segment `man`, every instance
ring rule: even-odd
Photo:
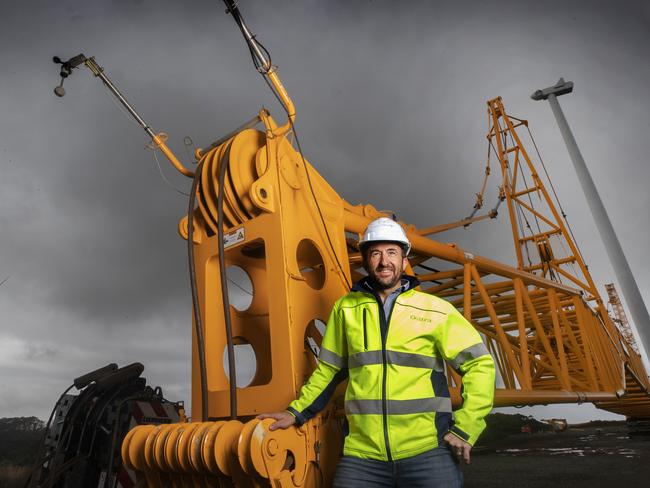
[[[411,244],[401,226],[390,219],[380,218],[370,223],[359,246],[368,276],[355,284],[350,292],[335,303],[322,342],[318,366],[301,390],[299,398],[291,403],[285,412],[262,414],[257,418],[274,418],[270,430],[303,424],[325,407],[337,384],[348,377],[345,408],[349,431],[346,436],[343,455],[337,469],[333,485],[337,487],[462,487],[462,477],[458,462],[469,463],[472,446],[485,426],[484,418],[492,407],[495,373],[493,360],[473,326],[448,302],[414,289],[420,284],[415,277],[404,275]],[[453,417],[447,380],[444,373],[445,360],[463,377],[463,405]]]

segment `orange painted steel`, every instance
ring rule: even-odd
[[[316,487],[330,484],[343,439],[342,387],[337,390],[330,406],[302,427],[270,432],[270,421],[255,421],[256,413],[282,410],[297,394],[317,363],[312,349],[320,346],[322,329],[333,303],[363,274],[357,242],[368,222],[384,214],[370,205],[351,205],[340,197],[290,143],[291,122],[279,127],[265,110],[259,112],[264,130],[246,129],[215,148],[197,154],[200,158],[193,234],[195,262],[207,362],[208,422],[136,427],[128,435],[122,447],[123,460],[147,486],[219,486],[230,481],[239,486]],[[488,102],[493,124],[488,137],[495,139],[502,168],[503,187],[510,214],[519,263],[513,267],[466,251],[456,245],[433,241],[413,226],[402,223],[412,244],[409,272],[420,278],[422,291],[434,293],[460,308],[481,334],[497,365],[499,376],[495,406],[593,402],[609,411],[650,416],[649,380],[638,355],[611,322],[591,278],[538,176],[533,176],[534,188],[520,188],[525,168],[535,171],[499,98]],[[233,339],[238,346],[250,345],[255,355],[255,371],[250,383],[237,388],[237,420],[229,420],[229,382],[224,362],[227,341],[220,285],[217,203],[220,190],[224,196],[225,267],[239,267],[250,278],[252,301],[244,311],[231,306]],[[194,418],[203,418],[197,336],[193,336],[192,405]],[[548,227],[522,237],[515,217],[524,209]],[[448,367],[448,377],[454,406],[461,405],[460,377]],[[549,232],[564,239],[571,253],[560,257],[550,246]],[[534,193],[543,196],[550,214],[535,209],[520,197]],[[579,276],[566,277],[565,263],[578,264]],[[219,169],[228,164],[224,188],[218,188]],[[181,237],[188,239],[188,222],[186,217],[178,224]],[[538,259],[528,261],[532,242]],[[510,137],[516,145],[503,144]]]

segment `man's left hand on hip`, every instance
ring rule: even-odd
[[[453,453],[459,461],[463,460],[465,464],[470,464],[470,453],[472,446],[458,437],[453,434],[449,432],[442,438],[449,446]]]

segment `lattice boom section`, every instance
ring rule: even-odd
[[[536,397],[539,392],[558,392],[558,401],[564,401],[562,392],[575,392],[585,400],[598,396],[599,392],[622,392],[626,385],[623,359],[628,353],[620,339],[618,332],[610,323],[603,322],[597,311],[592,310],[580,296],[553,287],[543,288],[526,285],[521,278],[508,279],[484,270],[471,262],[447,271],[422,272],[416,264],[414,271],[423,284],[423,290],[444,298],[461,310],[483,336],[486,344],[495,359],[500,379],[497,403],[511,404],[513,390],[528,394],[519,397],[522,403],[538,403]],[[454,385],[459,385],[457,375],[450,370]],[[541,395],[544,402],[549,400],[548,395]]]
[[[442,243],[422,236],[412,226],[404,225],[412,245],[409,271],[416,275],[422,284],[422,290],[445,299],[461,310],[482,335],[485,343],[495,360],[498,373],[495,406],[593,402],[601,408],[630,416],[650,416],[650,382],[639,355],[623,338],[600,300],[589,300],[591,295],[582,290],[464,251],[455,245]],[[350,207],[345,212],[345,223],[350,251],[355,251],[355,234],[359,235],[374,216],[368,207]],[[447,371],[454,405],[460,405],[460,377],[449,367]],[[356,280],[361,274],[361,255],[349,252],[351,275]]]

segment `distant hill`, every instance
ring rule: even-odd
[[[16,417],[12,418],[0,418],[0,433],[12,431],[26,431],[24,432],[38,431],[44,429],[45,423],[36,417]]]
[[[26,465],[30,465],[35,461],[36,452],[44,434],[45,423],[36,417],[19,417],[15,418],[0,418],[0,464]]]
[[[512,435],[522,434],[522,428],[528,426],[531,433],[546,431],[553,431],[553,427],[532,417],[517,414],[491,413],[486,418],[486,428],[480,437],[477,443],[478,446],[486,445]]]
[[[36,417],[19,417],[15,418],[0,418],[0,487],[9,488],[23,486],[36,457],[38,448],[44,434],[45,423]]]

